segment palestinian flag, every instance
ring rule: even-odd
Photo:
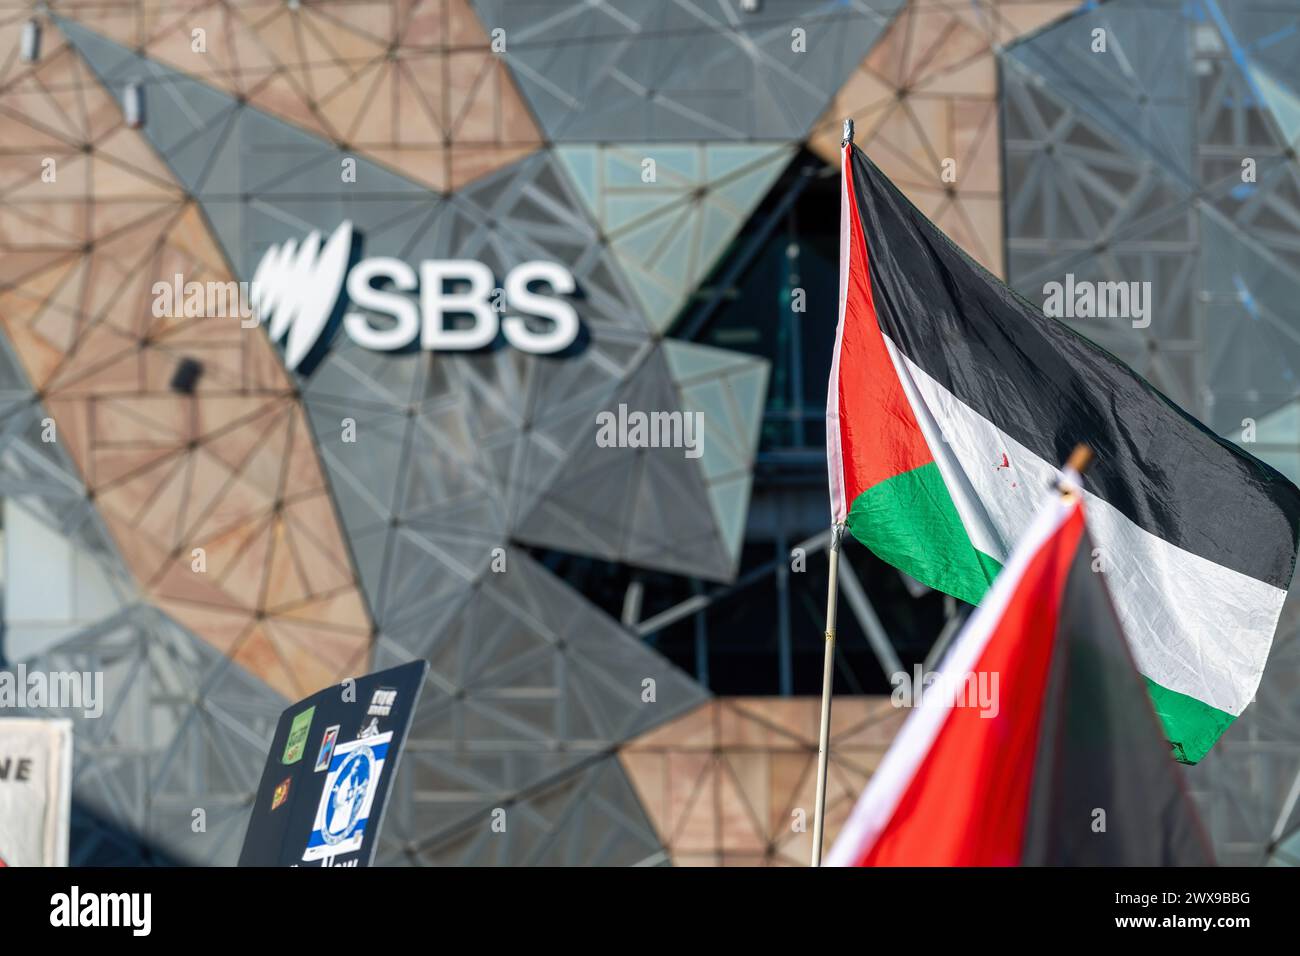
[[[828,865],[996,866],[1003,865],[1203,865],[1214,862],[1177,768],[1171,757],[1106,588],[1110,576],[1093,570],[1092,547],[1079,497],[1051,498],[946,656],[942,668],[906,722],[858,802],[828,858]]]
[[[1300,492],[1278,472],[1209,431],[1114,357],[1033,306],[971,260],[908,202],[852,143],[843,154],[839,322],[827,399],[828,459],[833,519],[885,560],[926,584],[974,604],[980,601],[1035,513],[1065,458],[1079,442],[1097,453],[1084,485],[1091,527],[1116,608],[1177,759],[1194,764],[1253,699],[1295,564]]]

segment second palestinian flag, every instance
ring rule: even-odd
[[[1260,680],[1295,563],[1300,491],[1278,472],[1209,431],[1113,356],[1031,305],[976,264],[914,208],[853,144],[843,154],[840,313],[827,407],[828,459],[833,518],[881,557],[918,580],[971,603],[979,602],[1057,475],[1057,465],[1081,441],[1097,452],[1085,491],[1099,567],[1104,568],[1117,611],[1177,759],[1196,763],[1251,700]]]
[[[1094,571],[1083,506],[1076,496],[1066,500],[1053,496],[1021,541],[998,580],[957,639],[872,778],[837,839],[828,866],[1205,865],[1214,861],[1176,764],[1170,758],[1106,589],[1108,575]]]

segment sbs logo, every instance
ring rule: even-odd
[[[420,263],[418,274],[410,264],[388,256],[361,260],[349,269],[353,245],[353,223],[344,220],[322,245],[320,232],[313,231],[300,244],[294,239],[268,249],[257,267],[250,290],[251,305],[273,341],[285,341],[285,365],[297,370],[322,342],[333,321],[341,314],[343,330],[361,347],[379,351],[400,351],[414,346],[433,351],[468,351],[488,347],[500,333],[514,347],[533,354],[555,354],[574,344],[580,330],[577,312],[562,296],[573,293],[577,287],[570,272],[556,263],[530,260],[515,267],[506,276],[503,292],[508,314],[498,317],[494,277],[489,267],[475,260],[428,260]],[[550,287],[550,295],[532,288],[539,282]],[[461,319],[455,325],[447,321],[453,315]],[[462,287],[450,292],[448,282]],[[418,303],[408,295],[418,290]],[[349,303],[367,312],[346,308]],[[376,324],[374,316],[388,317]]]

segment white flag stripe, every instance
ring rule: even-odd
[[[1235,717],[1251,702],[1261,678],[1284,599],[1285,591],[1175,546],[1144,529],[1100,497],[1084,491],[1088,525],[1113,601],[1141,672],[1165,688],[1193,697]],[[965,493],[979,496],[978,513],[988,517],[1002,541],[1016,541],[1026,531],[1059,473],[1058,466],[1039,457],[973,410],[889,344],[891,352],[901,358],[900,370],[911,398],[917,396],[947,437],[947,448],[959,463],[964,480],[948,486],[964,522],[977,507],[957,499]],[[988,540],[990,536],[978,528],[967,528],[973,540]],[[1005,554],[990,555],[1002,562]]]
[[[888,335],[881,334],[905,394],[972,545],[975,549],[1004,564],[1010,551],[1009,540],[1001,536],[999,528],[986,511],[980,495],[967,478],[963,465],[949,445],[942,423],[929,408],[911,374],[911,364],[896,347]],[[1048,485],[1039,490],[1041,504],[1048,494]]]
[[[827,398],[826,429],[828,448],[828,465],[832,520],[833,525],[843,523],[848,513],[849,503],[846,498],[843,455],[840,430],[839,401],[839,372],[851,258],[850,202],[847,172],[850,160],[851,144],[845,144],[842,149],[840,237],[838,320]]]

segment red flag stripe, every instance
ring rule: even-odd
[[[851,144],[842,150],[841,241],[839,318],[828,393],[828,459],[833,522],[843,522],[856,495],[884,480],[934,460],[902,386],[879,325],[869,271],[865,235],[854,196]]]

